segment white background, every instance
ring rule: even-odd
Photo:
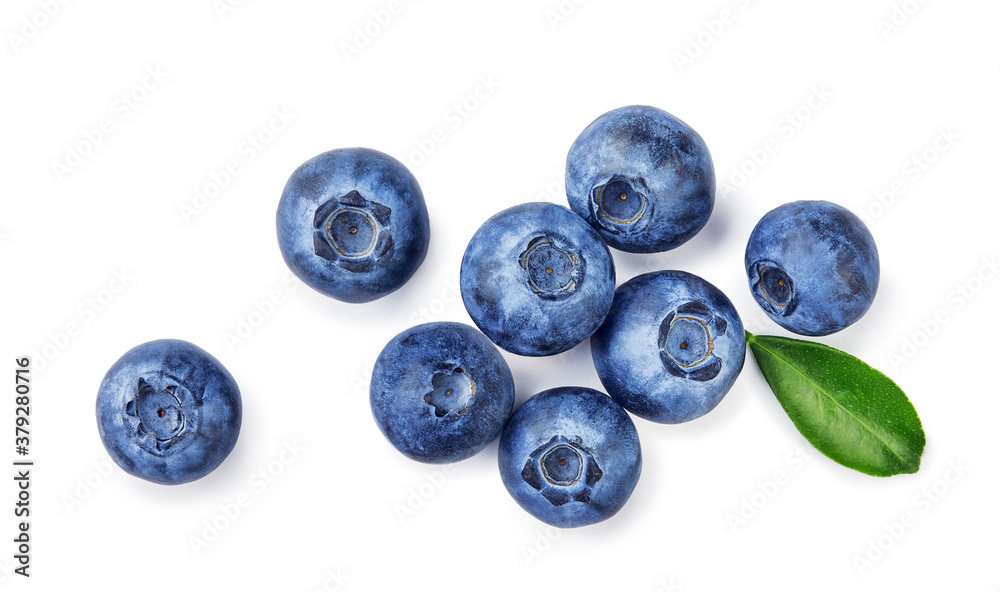
[[[50,590],[97,582],[110,589],[190,589],[347,590],[569,588],[653,591],[1000,589],[1000,500],[996,317],[997,219],[998,59],[996,2],[903,0],[654,2],[597,0],[286,2],[162,2],[7,0],[0,11],[3,125],[0,146],[1,371],[12,376],[15,356],[34,355],[32,581],[12,575],[14,483],[6,477],[0,491],[0,581]],[[679,268],[701,275],[730,295],[751,332],[785,334],[759,311],[747,290],[742,264],[745,241],[759,216],[787,200],[827,198],[864,215],[879,245],[883,275],[875,305],[860,323],[822,341],[855,354],[895,378],[919,410],[929,440],[919,474],[880,479],[852,472],[815,453],[786,418],[751,359],[728,397],[710,415],[677,427],[636,420],[645,455],[642,477],[629,503],[611,521],[561,533],[533,519],[509,498],[496,471],[496,445],[454,467],[425,466],[405,459],[382,438],[366,401],[370,364],[389,337],[424,319],[470,322],[457,293],[459,262],[470,236],[493,212],[538,198],[565,204],[562,181],[566,151],[577,134],[599,114],[625,104],[654,104],[685,120],[703,135],[713,155],[721,188],[709,226],[681,249],[649,257],[615,252],[619,283],[648,269]],[[370,305],[349,305],[320,296],[289,277],[275,242],[274,213],[284,182],[297,165],[322,151],[347,146],[375,147],[406,162],[424,187],[433,233],[427,261],[405,288]],[[167,488],[132,478],[111,463],[97,435],[93,404],[102,375],[122,353],[141,342],[166,337],[188,339],[218,356],[240,382],[245,412],[239,444],[220,469],[194,484]],[[570,384],[600,387],[586,344],[550,359],[509,356],[520,402],[541,389]],[[0,456],[13,461],[13,386],[4,380]]]

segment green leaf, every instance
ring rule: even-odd
[[[755,336],[747,331],[746,338],[757,364],[781,405],[801,434],[819,451],[837,463],[866,474],[885,477],[897,474],[918,472],[926,437],[916,410],[903,392],[891,379],[855,357],[820,343],[774,336]]]

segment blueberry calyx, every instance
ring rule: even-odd
[[[373,270],[378,259],[390,251],[393,245],[390,226],[390,208],[373,201],[365,200],[358,191],[352,190],[344,196],[327,201],[318,208],[314,216],[314,250],[316,255],[341,266],[349,271],[360,272]]]
[[[126,420],[132,424],[143,448],[150,452],[162,454],[186,439],[186,436],[194,431],[197,415],[190,404],[192,398],[190,392],[173,379],[168,377],[147,379],[139,377],[137,385],[136,397],[126,403],[125,412]],[[163,388],[155,388],[150,382],[164,384]]]
[[[435,373],[432,379],[433,390],[424,396],[424,401],[434,409],[435,416],[441,418],[450,414],[460,416],[466,412],[476,392],[476,384],[466,372],[459,366],[451,370],[444,370]]]
[[[591,208],[594,220],[610,232],[619,233],[628,233],[639,229],[639,224],[644,218],[649,203],[645,194],[635,189],[632,183],[621,177],[615,176],[604,184],[594,187],[591,192]]]
[[[525,271],[527,284],[539,297],[549,299],[562,298],[576,291],[583,278],[585,263],[580,253],[552,237],[543,235],[533,238],[519,257],[519,264]]]
[[[714,340],[726,332],[727,322],[702,303],[693,301],[683,304],[668,314],[661,323],[659,334],[660,357],[667,371],[672,375],[703,382],[713,379],[722,371],[722,360],[716,355]]]
[[[589,503],[593,486],[601,479],[603,473],[593,455],[582,443],[579,437],[569,439],[561,435],[556,435],[545,444],[533,451],[526,462],[521,473],[522,479],[533,488],[540,491],[541,495],[554,506],[561,506],[571,501]]]
[[[782,316],[787,316],[795,310],[797,303],[792,279],[787,273],[771,261],[763,260],[752,264],[748,270],[752,292],[757,302],[765,311]]]

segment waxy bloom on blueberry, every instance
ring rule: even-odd
[[[441,322],[418,325],[400,333],[384,347],[374,366],[370,389],[370,403],[374,419],[384,435],[395,448],[411,459],[431,463],[457,462],[476,454],[497,437],[513,410],[514,398],[513,377],[500,352],[482,333],[465,324]]]
[[[551,525],[569,528],[600,522],[617,513],[630,497],[641,473],[641,452],[637,432],[631,418],[613,399],[598,391],[582,387],[563,387],[544,391],[532,397],[516,410],[501,435],[498,457],[501,478],[509,493],[522,508],[537,518]]]
[[[816,336],[828,335],[846,328],[862,317],[872,305],[878,287],[880,272],[878,252],[873,237],[861,219],[842,206],[824,201],[797,201],[782,205],[765,214],[755,227],[748,241],[745,254],[745,265],[749,286],[755,300],[771,319],[789,331],[803,335]]]
[[[566,168],[566,189],[570,207],[593,227],[610,246],[629,252],[650,253],[676,248],[691,238],[705,226],[714,208],[715,190],[715,173],[710,154],[702,138],[688,125],[662,110],[647,106],[630,106],[613,110],[600,116],[579,135],[568,152]]]
[[[159,340],[140,345],[130,350],[113,365],[102,381],[97,398],[97,420],[101,438],[112,459],[125,471],[149,481],[166,484],[184,483],[205,476],[223,462],[235,445],[240,431],[242,415],[242,399],[234,379],[218,360],[193,344],[178,340]]]
[[[479,228],[469,243],[462,261],[460,281],[462,298],[471,318],[492,341],[507,351],[525,356],[546,356],[566,351],[590,336],[604,319],[613,298],[615,275],[613,259],[599,235],[578,216],[566,208],[555,204],[536,202],[512,207],[493,216]]]
[[[330,151],[310,159],[292,174],[283,191],[276,217],[278,239],[283,258],[294,274],[311,287],[330,297],[347,302],[369,302],[395,291],[411,278],[424,259],[429,241],[429,220],[422,192],[416,180],[403,164],[383,153],[364,147]]]
[[[637,276],[619,287],[607,319],[591,340],[592,355],[599,376],[608,393],[627,410],[646,419],[663,423],[680,423],[700,417],[715,408],[730,389],[743,368],[746,347],[744,329],[734,306],[720,290],[700,277],[681,271],[661,271]]]

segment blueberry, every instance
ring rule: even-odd
[[[636,428],[627,413],[607,395],[592,389],[580,387],[563,387],[544,391],[532,397],[515,412],[501,435],[498,458],[501,477],[506,488],[521,507],[540,520],[557,527],[576,527],[600,522],[612,516],[621,509],[631,495],[641,473],[641,449]]]
[[[611,304],[615,280],[614,264],[608,249],[598,234],[579,217],[566,208],[554,204],[537,202],[519,205],[500,212],[485,222],[471,239],[462,261],[460,281],[462,298],[469,314],[479,328],[496,344],[510,352],[528,356],[552,355],[569,349],[590,336],[602,322]]]
[[[648,253],[670,250],[686,242],[705,226],[713,210],[715,195],[715,173],[710,154],[702,138],[684,122],[657,108],[645,106],[631,106],[613,110],[599,117],[582,132],[570,149],[567,160],[566,188],[570,207],[591,224],[610,246],[627,252]]]
[[[700,277],[681,271],[660,271],[635,277],[618,288],[607,320],[591,339],[592,356],[600,379],[610,395],[627,410],[646,419],[662,423],[680,423],[700,417],[715,408],[730,389],[743,367],[745,355],[745,333],[740,319],[732,303],[720,290]]]
[[[277,212],[277,233],[283,258],[294,274],[315,290],[338,300],[355,303],[372,301],[395,291],[413,276],[425,257],[430,235],[429,220],[422,192],[416,180],[402,163],[383,153],[364,147],[330,151],[310,159],[293,173],[285,186]]]
[[[456,462],[475,455],[496,438],[512,412],[514,400],[513,377],[502,355],[484,335],[470,326],[461,323],[437,322],[413,327],[397,335],[384,347],[375,364],[370,387],[370,403],[376,423],[393,446],[412,460],[430,463]]]
[[[114,461],[129,474],[164,485],[186,483],[203,477],[220,465],[234,448],[239,435],[242,417],[242,403],[239,389],[233,377],[217,359],[193,344],[179,340],[157,340],[134,347],[122,356],[107,372],[99,389],[96,408],[99,433],[106,449]]]
[[[745,265],[750,289],[756,301],[772,320],[788,330],[801,335],[815,336],[828,335],[848,327],[864,315],[870,307],[877,291],[880,273],[878,252],[873,237],[861,219],[842,206],[824,201],[796,201],[777,207],[769,212],[759,221],[751,234],[745,253]]]

